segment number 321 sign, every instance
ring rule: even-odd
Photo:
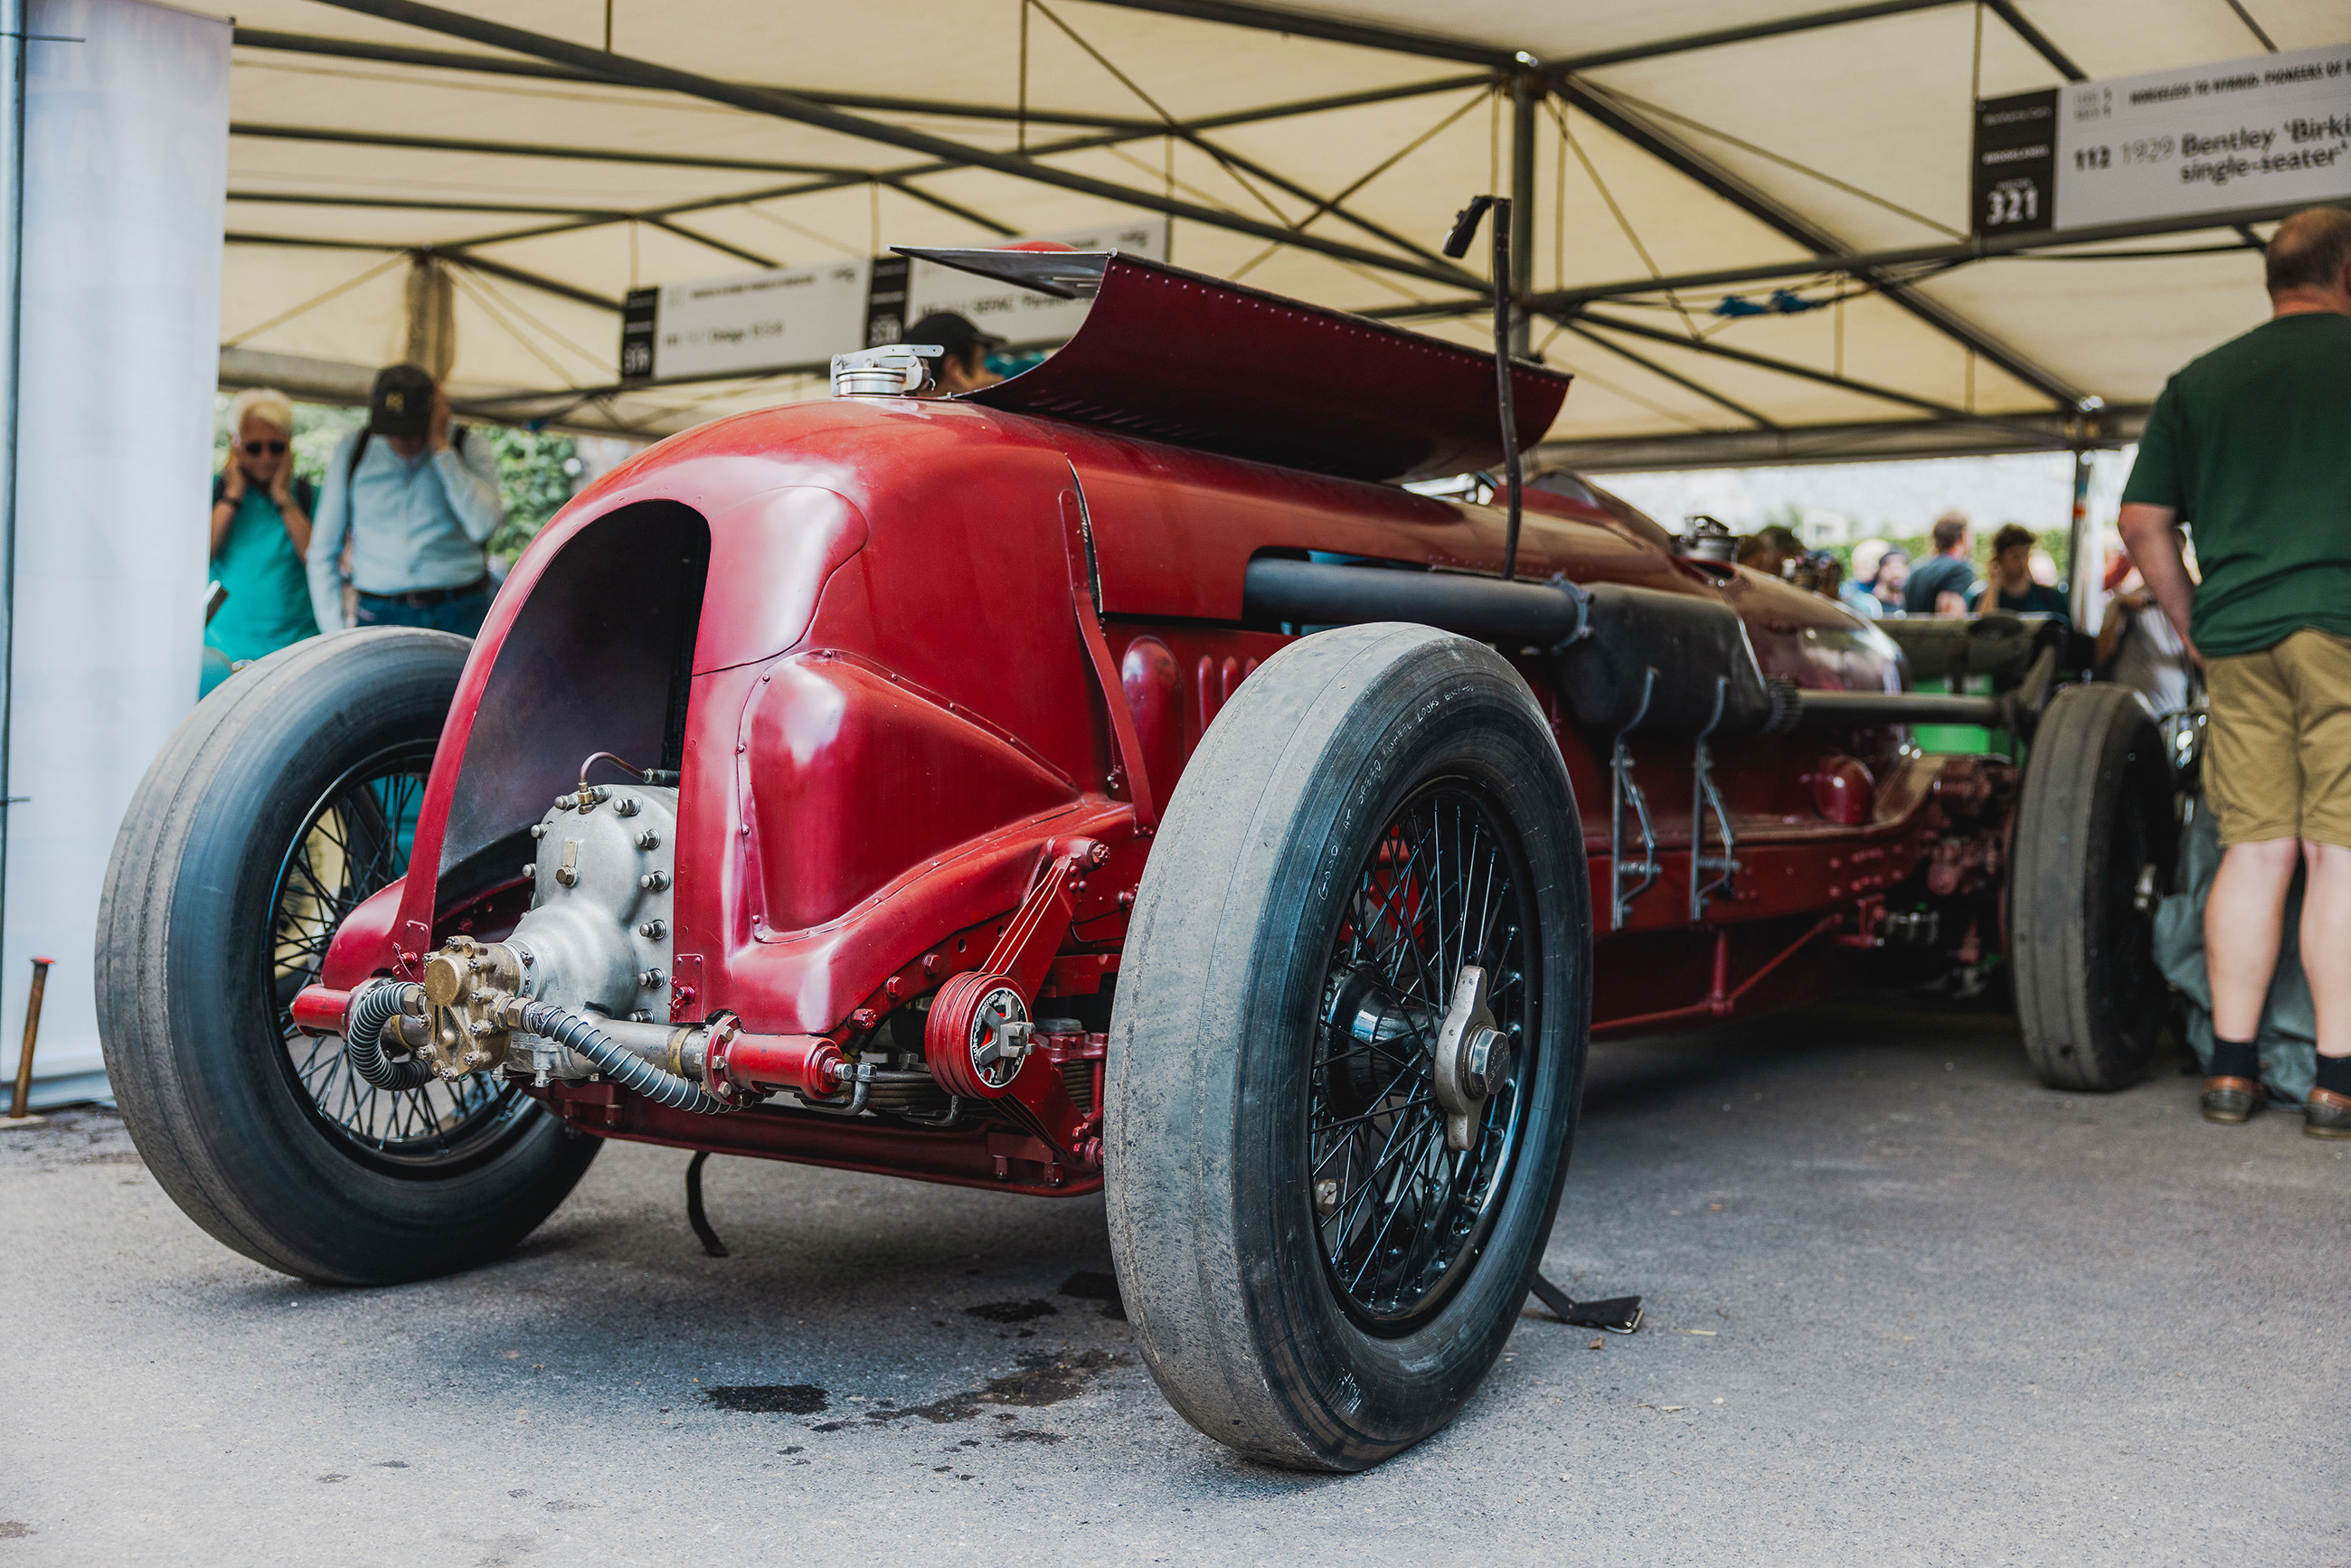
[[[2047,89],[1980,102],[1977,104],[1972,185],[1973,205],[1972,230],[1978,236],[2046,230],[2054,226],[2057,161],[2058,90]]]

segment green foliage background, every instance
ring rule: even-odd
[[[575,492],[580,469],[574,440],[567,435],[498,426],[475,426],[474,436],[488,439],[496,455],[506,520],[487,544],[490,554],[512,560]]]

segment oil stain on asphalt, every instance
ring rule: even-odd
[[[712,1386],[704,1392],[706,1401],[717,1408],[743,1413],[764,1414],[812,1415],[828,1410],[830,1396],[825,1389],[812,1385],[792,1384],[783,1385]]]
[[[1031,1354],[1019,1357],[1019,1371],[988,1380],[981,1389],[958,1393],[928,1404],[867,1412],[865,1421],[883,1424],[915,1416],[937,1425],[967,1420],[991,1406],[1044,1407],[1071,1398],[1104,1371],[1132,1364],[1132,1358],[1095,1348],[1062,1354]]]
[[[1041,1299],[982,1303],[962,1309],[967,1315],[998,1323],[1019,1323],[1058,1314],[1058,1309],[1049,1301]]]

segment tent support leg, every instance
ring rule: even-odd
[[[1541,109],[1547,91],[1543,78],[1532,72],[1521,71],[1511,81],[1510,252],[1510,274],[1508,284],[1512,308],[1508,349],[1514,358],[1526,358],[1531,354],[1532,317],[1526,303],[1533,289],[1536,159],[1536,130]]]

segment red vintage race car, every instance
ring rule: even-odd
[[[1496,463],[1495,362],[1463,348],[1115,254],[932,253],[951,264],[1096,298],[1081,332],[1043,365],[977,394],[919,401],[889,355],[845,369],[841,396],[721,421],[662,443],[576,497],[518,562],[477,641],[391,629],[323,636],[257,664],[202,703],[152,766],[120,831],[98,937],[99,1009],[114,1088],[147,1164],[191,1217],[232,1248],[294,1276],[354,1284],[418,1280],[494,1258],[545,1219],[609,1137],[1064,1197],[1103,1190],[1123,1300],[1161,1388],[1204,1433],[1269,1462],[1335,1470],[1372,1465],[1450,1420],[1509,1336],[1553,1224],[1592,1035],[1697,1026],[1886,977],[2011,961],[2028,1047],[2051,1082],[2114,1088],[2144,1069],[2158,1022],[2147,913],[2172,865],[2168,768],[2155,721],[2126,690],[2054,683],[2056,652],[2022,636],[2002,695],[1913,693],[1896,644],[1833,603],[1734,567],[1719,533],[1677,537],[1566,474],[1525,481],[1521,538],[1496,508],[1404,485]],[[2031,734],[2031,758],[1924,753],[1907,727],[1932,719]],[[1552,423],[1567,378],[1525,363],[1511,371],[1521,439]]]

